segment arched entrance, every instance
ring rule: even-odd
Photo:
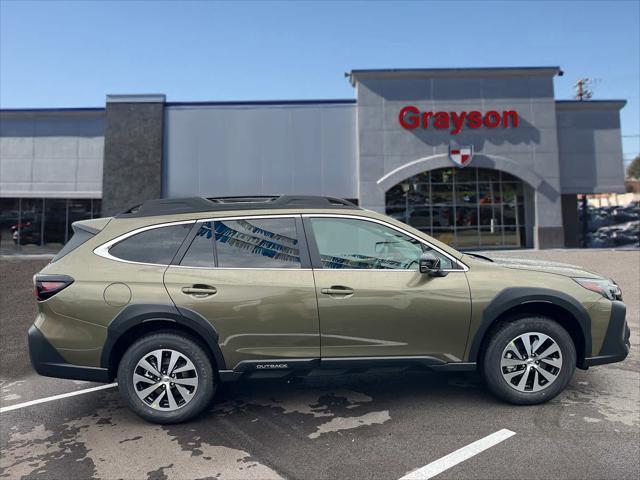
[[[442,168],[420,173],[406,179],[389,189],[386,193],[385,205],[387,214],[412,226],[442,241],[459,248],[518,248],[526,245],[525,211],[525,190],[523,182],[518,178],[503,171],[484,168],[467,167],[463,169],[455,168]]]

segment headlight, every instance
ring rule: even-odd
[[[610,300],[622,300],[621,288],[612,280],[585,278],[574,278],[575,281],[585,288],[600,294]]]

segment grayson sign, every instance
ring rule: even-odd
[[[409,131],[418,128],[427,129],[431,127],[437,129],[445,129],[450,130],[453,135],[458,134],[464,126],[471,129],[477,129],[483,127],[493,129],[500,127],[505,128],[518,128],[519,117],[517,112],[512,110],[499,112],[494,110],[489,111],[484,114],[479,111],[446,112],[442,111],[435,112],[429,111],[422,112],[415,106],[410,105],[402,108],[399,113],[398,119],[401,126]]]

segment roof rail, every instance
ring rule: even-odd
[[[204,198],[200,197],[192,197],[172,199],[154,199],[135,206],[117,215],[116,218],[127,218],[215,211],[257,210],[264,209],[329,209],[333,208],[346,209],[359,209],[360,207],[349,201],[335,197],[301,195],[277,195],[273,196],[245,196]]]

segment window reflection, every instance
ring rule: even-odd
[[[275,219],[222,220],[214,222],[215,238],[215,244],[218,266],[232,268],[301,268],[300,252],[295,222],[294,218],[279,218]]]
[[[390,216],[407,223],[440,240],[458,247],[473,248],[508,246],[516,247],[524,245],[524,211],[523,184],[515,176],[495,170],[468,167],[463,169],[446,168],[425,172],[405,180],[388,191],[386,195],[386,211]]]
[[[24,247],[25,253],[32,251],[34,246],[42,245],[44,231],[43,214],[42,216],[44,199],[21,199],[21,207],[19,219],[12,227],[14,243],[20,247]]]
[[[19,223],[20,213],[20,200],[15,198],[0,198],[0,252],[5,253],[12,253],[16,250],[16,246],[14,243],[14,228]]]
[[[44,235],[44,244],[53,247],[61,248],[67,242],[70,235],[67,232],[67,199],[45,199],[45,227],[43,231]]]
[[[434,204],[452,204],[453,200],[453,185],[449,184],[432,184],[432,200]]]
[[[75,221],[100,217],[101,200],[96,199],[36,198],[1,198],[0,203],[0,254],[11,254],[15,253],[30,254],[53,254],[60,250],[73,234],[71,225]]]

